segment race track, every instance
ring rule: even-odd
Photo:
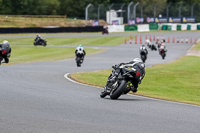
[[[1,82],[0,93],[0,132],[3,133],[146,133],[186,133],[190,132],[195,133],[199,133],[200,129],[200,106],[179,103],[136,96],[124,95],[117,100],[110,100],[109,98],[101,99],[99,96],[101,90],[95,87],[76,84],[65,79],[64,76],[67,73],[92,71],[111,68],[112,65],[123,62],[127,62],[138,56],[139,58],[139,45],[123,44],[119,46],[108,47],[104,46],[102,47],[107,49],[105,52],[92,55],[86,57],[81,68],[77,68],[74,59],[69,59],[51,62],[40,62],[12,65],[4,65],[0,66],[0,78]],[[166,60],[162,60],[157,51],[149,51],[146,66],[151,66],[155,64],[166,63],[185,55],[192,45],[191,43],[185,44],[178,43],[180,44],[166,44],[168,50]],[[185,36],[198,37],[198,32],[193,32],[181,33],[180,31],[179,36]],[[170,36],[176,36],[177,34],[172,34],[162,33],[163,35]],[[89,36],[92,34],[87,34],[83,36]],[[78,36],[80,35],[73,34],[73,36]]]

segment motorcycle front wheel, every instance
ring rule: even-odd
[[[122,80],[121,80],[117,88],[111,91],[110,96],[111,99],[117,99],[122,95],[126,88],[127,82],[128,81]]]

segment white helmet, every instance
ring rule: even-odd
[[[4,39],[3,44],[5,44],[9,45],[9,43],[6,39],[5,41]]]
[[[150,43],[150,40],[148,39],[145,41],[148,43]]]
[[[138,63],[141,62],[142,63],[143,62],[140,58],[137,58],[133,59],[133,61]]]

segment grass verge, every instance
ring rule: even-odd
[[[200,68],[199,70],[200,63],[200,59],[199,57],[189,56],[185,56],[173,62],[165,64],[160,65],[156,65],[150,68],[146,68],[146,75],[142,82],[142,83],[139,87],[139,91],[136,93],[139,95],[147,96],[162,99],[181,102],[193,104],[200,105]],[[110,69],[108,70],[98,71],[86,73],[75,73],[71,75],[72,78],[83,83],[90,84],[103,87],[104,86],[111,71]]]
[[[192,49],[193,50],[200,50],[200,41],[199,43],[195,45]]]
[[[12,50],[9,64],[15,64],[24,63],[40,61],[52,61],[65,59],[70,58],[75,58],[75,53],[74,55],[75,48],[61,47],[30,47],[16,46],[12,46]],[[103,49],[97,49],[85,48],[87,55],[98,53],[103,51]]]
[[[47,45],[77,45],[81,44],[85,46],[85,45],[90,46],[100,45],[105,46],[110,46],[119,45],[123,43],[125,37],[117,37],[104,36],[100,37],[83,37],[61,38],[46,38],[47,42]],[[8,40],[10,42],[11,46],[12,44],[17,45],[33,45],[34,38],[13,38],[5,39],[7,38],[2,38],[0,41],[1,43],[4,40]]]

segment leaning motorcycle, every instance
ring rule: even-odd
[[[130,88],[134,88],[133,83],[132,85],[132,80],[134,80],[135,72],[131,67],[127,67],[124,65],[116,65],[118,66],[113,66],[113,69],[109,77],[108,76],[108,81],[105,86],[104,90],[101,92],[100,97],[103,98],[108,95],[109,95],[111,99],[118,99],[122,94],[126,94],[132,89]],[[117,76],[116,74],[116,71],[118,68],[122,69],[123,73],[120,71]]]
[[[47,44],[46,40],[44,39],[38,39],[40,40],[35,40],[34,42],[34,46],[38,46],[38,45],[42,46],[46,46]]]

